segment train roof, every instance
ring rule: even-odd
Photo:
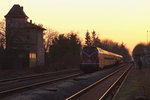
[[[87,48],[96,49],[99,53],[104,54],[115,56],[122,58],[124,57],[115,53],[110,52],[102,49],[102,48],[91,46],[85,46],[82,48]]]
[[[122,58],[123,56],[110,52],[97,47],[97,49],[99,52],[99,53],[111,55],[116,56]]]

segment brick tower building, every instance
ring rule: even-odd
[[[43,41],[43,31],[45,30],[43,27],[33,24],[31,20],[30,22],[27,21],[28,17],[24,12],[22,7],[19,5],[15,4],[10,10],[6,16],[5,15],[6,21],[6,50],[12,52],[17,60],[16,63],[20,63],[24,66],[34,67],[36,66],[40,66],[44,65],[45,59],[45,55]]]

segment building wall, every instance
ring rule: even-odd
[[[24,12],[23,7],[19,6],[21,5],[15,4],[8,13],[5,17],[6,19],[6,47],[7,51],[14,51],[16,55],[17,56],[21,58],[27,58],[30,64],[28,65],[32,65],[33,68],[34,64],[36,65],[34,66],[40,66],[44,65],[45,61],[45,55],[43,41],[43,34],[44,28],[42,28],[34,24],[33,25],[31,20],[30,23],[27,20],[28,18]]]
[[[26,20],[18,19],[19,20],[15,19],[11,19],[11,22],[10,19],[6,19],[6,24],[7,22],[6,27],[7,27],[6,30],[6,37],[7,41],[6,39],[7,44],[6,44],[8,49],[13,49],[26,51],[30,54],[31,53],[36,53],[36,65],[34,66],[43,66],[45,63],[45,55],[43,41],[43,30],[35,29],[37,28],[33,28],[27,27],[29,28],[24,27],[25,21]],[[33,61],[32,59],[28,59],[30,60],[29,62]],[[33,65],[32,66],[33,68]]]
[[[16,41],[17,39],[21,39],[19,38],[24,36],[22,36],[25,32],[25,30],[23,28],[25,24],[27,21],[25,18],[6,18],[6,45],[7,47],[5,48],[9,48],[9,45],[10,47],[13,41],[14,43],[14,39]]]
[[[41,31],[40,30],[37,34],[37,65],[41,66],[45,64],[45,52],[43,42],[43,32]]]

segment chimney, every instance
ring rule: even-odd
[[[23,12],[23,5],[21,8]]]
[[[32,20],[30,20],[31,25],[32,24]]]

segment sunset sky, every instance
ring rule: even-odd
[[[87,30],[91,32],[94,30],[98,33],[101,39],[112,39],[112,40],[120,43],[124,42],[130,50],[130,52],[131,52],[135,45],[140,42],[146,42],[147,30],[149,30],[149,41],[150,39],[150,0],[0,0],[0,20],[4,19],[4,17],[8,12],[14,4],[19,4],[24,7],[24,10],[30,21],[32,18],[32,21],[43,25],[61,33],[67,33],[71,31],[78,32],[81,37],[84,38],[84,34],[85,34]]]

